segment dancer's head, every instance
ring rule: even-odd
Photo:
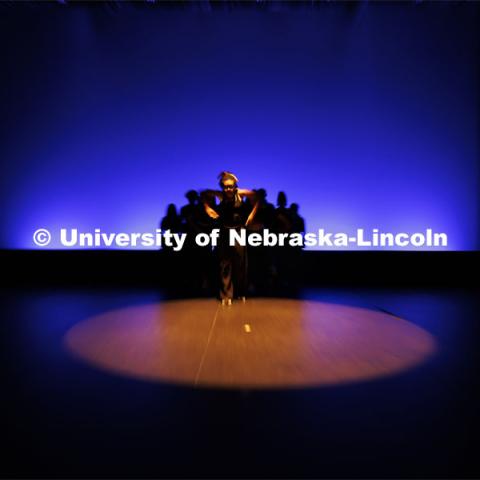
[[[177,215],[177,210],[175,204],[169,204],[167,208],[167,217],[176,217]]]
[[[199,197],[199,195],[197,191],[193,190],[189,190],[185,195],[189,202],[189,204],[194,204],[198,201]]]
[[[263,202],[266,200],[267,196],[267,192],[264,188],[260,188],[255,190],[256,196],[259,200]]]
[[[223,171],[218,176],[219,180],[219,184],[223,192],[227,198],[232,198],[236,195],[237,191],[238,178],[231,172]]]
[[[287,198],[285,192],[281,191],[278,193],[277,200],[277,205],[280,207],[286,207],[287,203]]]

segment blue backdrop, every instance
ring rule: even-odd
[[[298,202],[309,232],[318,229],[351,232],[358,228],[413,232],[429,228],[449,234],[449,250],[478,249],[478,183],[478,6],[473,3],[327,3],[297,6],[279,3],[251,5],[212,5],[201,2],[184,7],[148,4],[136,5],[12,5],[1,10],[0,38],[3,52],[1,153],[2,169],[2,201],[1,248],[33,248],[32,233],[38,228],[76,227],[82,229],[126,232],[155,230],[169,203],[184,204],[187,189],[215,187],[217,174],[225,168],[238,174],[241,188],[266,188],[273,203],[279,190],[286,191],[289,202]]]

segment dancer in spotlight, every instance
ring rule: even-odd
[[[245,302],[247,287],[247,247],[237,244],[229,246],[229,230],[245,228],[252,222],[258,208],[254,190],[238,189],[238,179],[232,172],[222,171],[218,177],[221,190],[207,190],[202,193],[202,199],[206,213],[212,218],[217,220],[220,233],[217,252],[219,261],[220,275],[220,297],[222,304],[230,306],[234,296]],[[220,202],[214,209],[209,201],[212,197],[217,198]],[[245,202],[246,198],[253,199],[253,203]]]

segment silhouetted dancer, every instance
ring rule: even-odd
[[[200,272],[201,289],[203,294],[211,293],[213,286],[217,284],[217,278],[215,266],[215,255],[211,246],[209,247],[199,247],[200,254],[197,258],[198,267],[201,273]],[[216,229],[216,221],[207,214],[204,207],[204,201],[214,210],[216,207],[215,198],[205,198],[201,196],[199,203],[198,217],[196,217],[196,224],[200,232],[203,233],[210,234],[214,227]]]
[[[164,231],[168,230],[174,233],[180,233],[182,230],[182,224],[180,216],[177,214],[177,210],[175,204],[169,204],[167,208],[166,216],[161,219],[160,226],[161,230]],[[161,254],[162,262],[162,269],[168,272],[176,272],[179,270],[174,267],[178,262],[179,257],[177,252],[174,252],[173,247],[169,247],[163,244]],[[169,286],[173,288],[178,282],[179,278],[172,273],[169,278]]]
[[[169,204],[167,208],[166,216],[161,219],[160,226],[161,230],[164,231],[168,230],[174,233],[180,233],[182,230],[182,224],[180,216],[177,214],[177,210],[175,204]],[[166,250],[173,248],[174,247],[168,247],[164,245],[162,248]]]
[[[202,231],[200,224],[200,217],[205,215],[203,206],[199,201],[199,195],[197,191],[193,190],[189,190],[185,195],[189,203],[183,206],[180,211],[181,213],[183,232],[187,234],[184,246],[181,255],[181,270],[190,274],[183,276],[184,285],[191,295],[199,293],[204,283],[204,277],[205,257],[209,253],[206,249],[199,246],[195,241],[196,235]]]
[[[233,173],[224,171],[218,177],[221,190],[207,190],[203,192],[202,197],[216,197],[221,202],[214,209],[204,200],[204,209],[210,217],[217,220],[220,233],[217,251],[220,271],[220,297],[222,304],[230,306],[235,295],[245,302],[247,288],[247,247],[236,243],[230,247],[230,229],[239,230],[249,225],[256,214],[258,204],[256,201],[251,209],[244,200],[246,197],[255,198],[255,194],[252,190],[238,189],[238,179]]]
[[[289,257],[289,264],[288,268],[289,272],[289,277],[291,281],[291,290],[298,289],[300,282],[300,273],[303,267],[302,262],[302,256],[303,246],[296,247],[291,247]],[[292,228],[291,229],[292,233],[299,233],[304,235],[306,231],[304,219],[299,214],[299,205],[295,203],[291,203],[289,210]]]
[[[289,209],[287,207],[287,198],[285,192],[279,191],[277,198],[277,207],[275,211],[274,228],[277,233],[290,233],[292,225],[291,222]]]
[[[196,217],[198,216],[198,212],[201,207],[199,203],[199,194],[194,190],[189,190],[185,195],[188,201],[188,204],[183,206],[180,211],[180,214],[184,223],[184,229],[185,233],[197,233]]]
[[[274,249],[275,262],[277,277],[277,285],[280,289],[284,289],[288,287],[289,268],[289,264],[291,261],[291,246],[279,246]],[[285,192],[279,191],[277,198],[277,207],[275,211],[274,226],[274,230],[276,234],[291,233],[292,229],[292,224],[290,216],[290,212],[287,206],[287,198]]]
[[[291,223],[293,228],[291,229],[292,233],[298,233],[305,234],[306,230],[305,229],[305,222],[303,218],[299,214],[299,205],[296,203],[292,203],[289,209]]]
[[[248,247],[248,256],[251,266],[249,269],[250,288],[253,288],[257,293],[268,294],[272,293],[273,289],[275,273],[274,266],[274,259],[272,247],[262,245],[254,247]],[[249,232],[256,233],[260,233],[266,229],[272,231],[275,215],[275,206],[267,201],[267,191],[263,188],[255,189],[258,205],[256,214],[248,228]]]

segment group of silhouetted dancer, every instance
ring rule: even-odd
[[[218,176],[220,190],[187,191],[186,196],[188,202],[178,213],[175,204],[168,205],[166,216],[161,221],[160,228],[164,231],[169,230],[173,233],[187,233],[186,240],[182,250],[178,253],[166,247],[162,249],[172,286],[190,294],[210,295],[216,292],[223,305],[230,306],[235,299],[245,302],[247,295],[270,294],[295,290],[298,284],[298,270],[302,247],[280,247],[229,245],[229,229],[245,229],[249,232],[259,232],[264,229],[277,233],[305,233],[305,222],[299,214],[299,206],[293,202],[288,208],[286,193],[278,192],[277,207],[267,201],[267,191],[262,188],[251,190],[238,188],[238,179],[233,173],[225,171]],[[209,233],[214,229],[220,229],[220,234],[216,248],[200,247],[194,239],[198,233]]]

